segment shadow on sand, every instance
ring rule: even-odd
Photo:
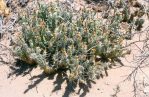
[[[57,92],[55,91],[61,90],[61,87],[64,82],[66,82],[67,83],[64,94],[63,93],[62,97],[69,97],[70,94],[74,92],[78,92],[76,93],[80,96],[78,97],[83,97],[89,92],[89,88],[93,87],[92,86],[92,84],[97,84],[93,81],[89,80],[88,79],[87,84],[80,83],[70,82],[67,77],[67,76],[64,71],[65,70],[57,70],[59,71],[55,74],[48,75],[44,73],[38,74],[40,75],[32,76],[31,77],[29,80],[31,80],[34,82],[30,85],[28,85],[28,87],[24,92],[24,94],[36,87],[36,86],[46,78],[48,78],[50,80],[54,80],[54,77],[56,77],[56,80],[52,83],[54,84],[54,88],[53,88],[52,92]],[[31,71],[35,68],[36,68],[36,65],[32,65],[28,64],[23,61],[19,60],[16,60],[16,62],[15,66],[11,66],[10,68],[12,72],[9,74],[8,79],[9,77],[10,79],[11,75],[15,75],[16,77],[21,75],[22,76],[26,76],[24,75],[30,74]],[[79,90],[77,91],[75,91],[75,89],[77,86],[77,85],[79,86]],[[84,92],[81,92],[82,91]]]

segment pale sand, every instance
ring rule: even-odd
[[[68,90],[65,90],[66,86],[67,86],[66,81],[60,78],[60,76],[55,75],[52,79],[52,76],[49,80],[48,77],[44,75],[40,69],[38,68],[32,70],[31,73],[24,76],[22,75],[17,76],[17,77],[14,75],[12,75],[9,79],[8,76],[11,72],[9,66],[5,65],[0,65],[0,97],[63,97],[61,96],[66,97],[69,92]],[[79,94],[78,95],[79,88],[80,90],[79,86],[76,88],[74,93],[69,96],[72,97],[84,97],[82,96],[89,97],[112,97],[111,94],[112,96],[115,92],[116,87],[118,86],[120,87],[120,91],[117,95],[117,97],[133,97],[133,85],[132,81],[128,81],[122,82],[132,70],[132,68],[126,67],[122,67],[120,68],[107,70],[109,75],[107,77],[101,78],[97,80],[96,79],[94,84],[93,82],[91,85],[91,87],[89,87],[89,91],[86,92],[87,88],[88,87],[83,87],[85,88],[83,91],[82,87],[83,88],[82,86]],[[138,54],[138,48],[135,48],[137,47],[133,45],[131,48],[133,48],[132,54],[127,56],[126,57],[128,61],[132,61],[133,59],[133,54],[137,55]],[[135,64],[127,62],[123,57],[122,62],[125,64],[123,65],[131,66],[135,66]],[[142,81],[143,76],[142,75],[140,72],[141,75],[138,75],[137,79],[138,81]],[[145,68],[144,70],[147,75],[149,75],[149,71],[148,68]],[[139,97],[149,97],[149,95],[143,95]],[[51,91],[53,91],[56,86],[58,90],[54,92]],[[148,26],[149,26],[147,21],[144,25],[147,27]],[[139,36],[135,36],[133,40],[136,40],[138,37]],[[146,85],[146,87],[142,89],[145,89],[149,92]],[[1,41],[6,45],[8,44],[3,41]],[[141,44],[139,43],[138,44],[141,48]],[[149,84],[148,82],[146,80],[146,84]]]

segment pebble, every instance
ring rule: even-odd
[[[21,7],[25,7],[29,1],[30,0],[18,0],[19,3]]]

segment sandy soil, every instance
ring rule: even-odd
[[[16,77],[15,75],[8,78],[10,71],[9,67],[5,65],[2,65],[0,68],[1,68],[0,75],[0,91],[1,97],[59,97],[63,96],[64,97],[68,97],[69,93],[70,90],[66,88],[67,85],[65,80],[60,77],[60,75],[55,75],[53,79],[52,76],[48,77],[46,75],[42,74],[40,69],[34,69],[31,73],[24,76],[22,75],[21,74]],[[129,68],[122,67],[117,69],[112,69],[107,72],[109,72],[109,76],[102,79],[96,80],[96,81],[91,83],[91,85],[78,87],[74,90],[76,90],[74,93],[70,94],[70,97],[94,97],[112,97],[112,96],[115,92],[118,85],[120,88],[120,92],[118,93],[118,97],[132,97],[133,93],[132,92],[132,86],[131,82],[121,82],[124,80],[131,70],[127,69]]]
[[[82,85],[78,85],[73,93],[71,93],[71,88],[69,84],[67,84],[66,80],[62,78],[62,75],[60,74],[53,75],[49,76],[45,75],[40,68],[33,68],[29,69],[29,68],[25,66],[22,70],[19,66],[15,68],[10,65],[15,61],[10,56],[9,50],[6,49],[7,46],[9,49],[9,44],[7,34],[4,39],[0,42],[0,56],[2,56],[3,60],[7,62],[4,64],[0,64],[0,97],[69,97],[99,97],[133,97],[134,93],[133,90],[134,88],[133,79],[124,81],[134,68],[130,68],[129,66],[135,66],[137,65],[132,62],[131,61],[135,58],[132,56],[140,54],[138,49],[136,45],[132,45],[131,48],[132,48],[132,52],[131,54],[126,56],[126,60],[124,57],[122,61],[125,66],[123,67],[115,67],[112,69],[108,70],[109,75],[94,81],[89,82],[87,86]],[[140,86],[138,86],[142,91],[140,90],[138,95],[141,95],[137,97],[149,97],[149,78],[148,78],[140,72],[138,72],[138,74],[136,78]],[[146,75],[149,75],[149,73],[148,68],[145,68],[144,71]],[[144,25],[144,29],[148,26],[149,22],[147,20]],[[133,41],[138,40],[138,36],[134,36]],[[138,43],[137,45],[141,47],[142,47],[142,43]],[[145,85],[146,84],[144,87],[142,85],[143,81]],[[143,39],[144,35],[142,35]],[[5,46],[1,46],[2,44]],[[1,55],[3,53],[5,54]]]

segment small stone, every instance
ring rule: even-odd
[[[25,7],[29,1],[30,0],[18,0],[19,4],[20,5],[22,6],[20,7]]]

